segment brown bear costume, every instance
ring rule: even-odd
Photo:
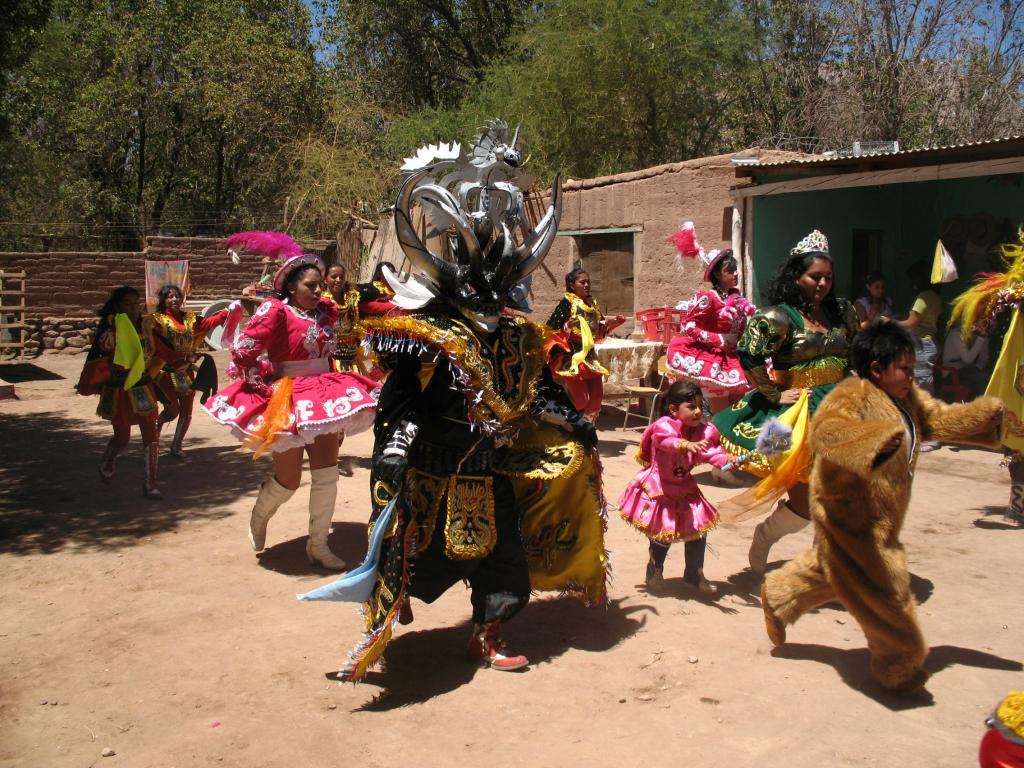
[[[1000,436],[1001,401],[986,397],[964,405],[947,405],[914,386],[908,397],[898,403],[869,381],[851,377],[840,383],[819,406],[810,428],[815,460],[810,483],[810,506],[816,535],[813,547],[767,577],[761,591],[768,635],[776,647],[785,641],[785,625],[794,623],[802,614],[836,599],[853,615],[865,633],[871,654],[871,672],[883,687],[896,690],[912,690],[923,685],[929,675],[921,668],[928,650],[917,622],[904,551],[899,536],[910,498],[913,474],[921,443],[927,439],[997,447]],[[899,434],[905,438],[894,452],[881,454],[882,447]],[[909,431],[900,410],[909,416],[912,426]]]

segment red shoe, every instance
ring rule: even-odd
[[[467,650],[470,657],[477,659],[490,668],[501,671],[514,671],[528,667],[529,661],[524,655],[507,655],[505,642],[500,635],[500,621],[495,621],[487,624],[474,624],[474,631],[469,643]]]

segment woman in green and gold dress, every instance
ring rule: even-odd
[[[833,267],[826,237],[816,229],[791,249],[790,256],[770,282],[765,295],[770,305],[753,314],[738,344],[738,356],[749,381],[755,386],[738,403],[714,416],[714,424],[721,434],[721,446],[738,458],[754,450],[757,438],[764,423],[788,410],[806,388],[811,415],[827,393],[847,374],[847,349],[857,331],[857,316],[852,304],[833,295]],[[789,489],[788,500],[778,505],[771,515],[757,526],[748,558],[753,571],[764,572],[770,547],[783,536],[800,530],[810,522],[806,480],[809,462],[800,481]],[[773,472],[767,457],[755,451],[739,464],[745,470],[763,477]]]

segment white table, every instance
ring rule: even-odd
[[[639,341],[609,337],[595,345],[596,353],[599,360],[610,372],[610,376],[604,379],[604,394],[613,396],[625,394],[625,385],[636,385],[656,371],[657,362],[663,351],[664,347],[661,342]]]

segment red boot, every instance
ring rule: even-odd
[[[500,621],[494,621],[486,624],[474,624],[474,631],[469,643],[467,650],[470,657],[480,660],[486,666],[501,671],[513,671],[526,668],[530,661],[523,655],[508,655],[505,642],[500,635]]]
[[[144,471],[143,494],[146,498],[157,500],[162,499],[162,494],[156,485],[157,481],[158,455],[159,447],[157,439],[152,442],[143,446],[144,458]]]

